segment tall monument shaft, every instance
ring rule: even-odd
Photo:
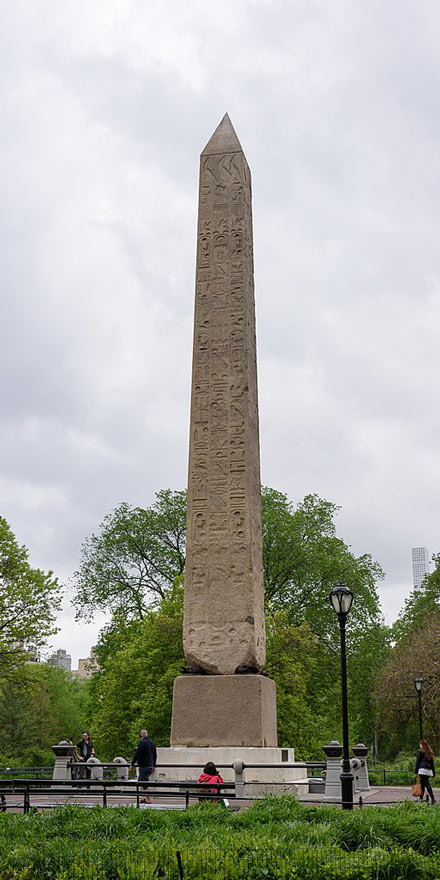
[[[188,664],[214,674],[233,674],[241,664],[261,670],[265,660],[264,595],[263,587],[260,478],[251,197],[251,178],[246,159],[229,118],[226,114],[201,154],[190,438],[184,630],[184,649]]]

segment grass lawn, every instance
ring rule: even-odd
[[[48,813],[32,812],[28,815],[0,814],[0,880],[67,880],[93,877],[97,880],[153,880],[157,877],[194,880],[242,880],[289,880],[295,878],[309,880],[367,880],[371,878],[410,878],[440,880],[440,807],[409,803],[387,808],[367,807],[352,813],[329,807],[304,806],[288,796],[279,798],[267,798],[245,811],[234,814],[217,805],[200,804],[181,812],[137,810],[133,807],[87,809],[75,806],[60,807]]]

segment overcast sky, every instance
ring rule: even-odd
[[[356,553],[370,552],[387,572],[380,593],[388,621],[393,619],[412,585],[411,546],[425,545],[431,553],[440,551],[440,407],[438,402],[440,317],[439,179],[440,5],[437,0],[169,0],[18,0],[4,5],[0,30],[1,132],[1,262],[2,266],[0,508],[19,540],[29,548],[31,562],[68,580],[78,563],[81,543],[120,501],[147,507],[160,488],[186,486],[199,153],[227,110],[252,170],[262,469],[262,483],[285,491],[295,503],[310,491],[339,504],[338,531]],[[67,648],[75,659],[87,655],[100,627],[76,625],[67,606],[54,645]]]

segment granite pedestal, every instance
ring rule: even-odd
[[[238,781],[232,764],[241,760],[245,765],[242,792],[239,796],[244,798],[271,795],[293,794],[302,797],[308,792],[306,765],[288,766],[294,762],[294,750],[275,747],[208,747],[204,748],[175,746],[158,748],[157,754],[158,764],[156,779],[161,782],[196,782],[208,760],[213,762],[225,782]],[[264,765],[256,767],[248,766],[253,764]],[[287,766],[273,766],[285,763]],[[179,766],[165,766],[174,764]]]
[[[174,684],[171,736],[171,746],[202,747],[236,747],[277,747],[276,697],[275,681],[260,675],[201,675],[178,677]]]

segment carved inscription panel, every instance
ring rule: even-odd
[[[257,393],[250,172],[243,151],[201,155],[199,210],[188,492],[187,550],[185,598],[184,643],[187,662],[215,673],[232,673],[241,664],[262,668],[265,658],[261,533],[261,514]]]

